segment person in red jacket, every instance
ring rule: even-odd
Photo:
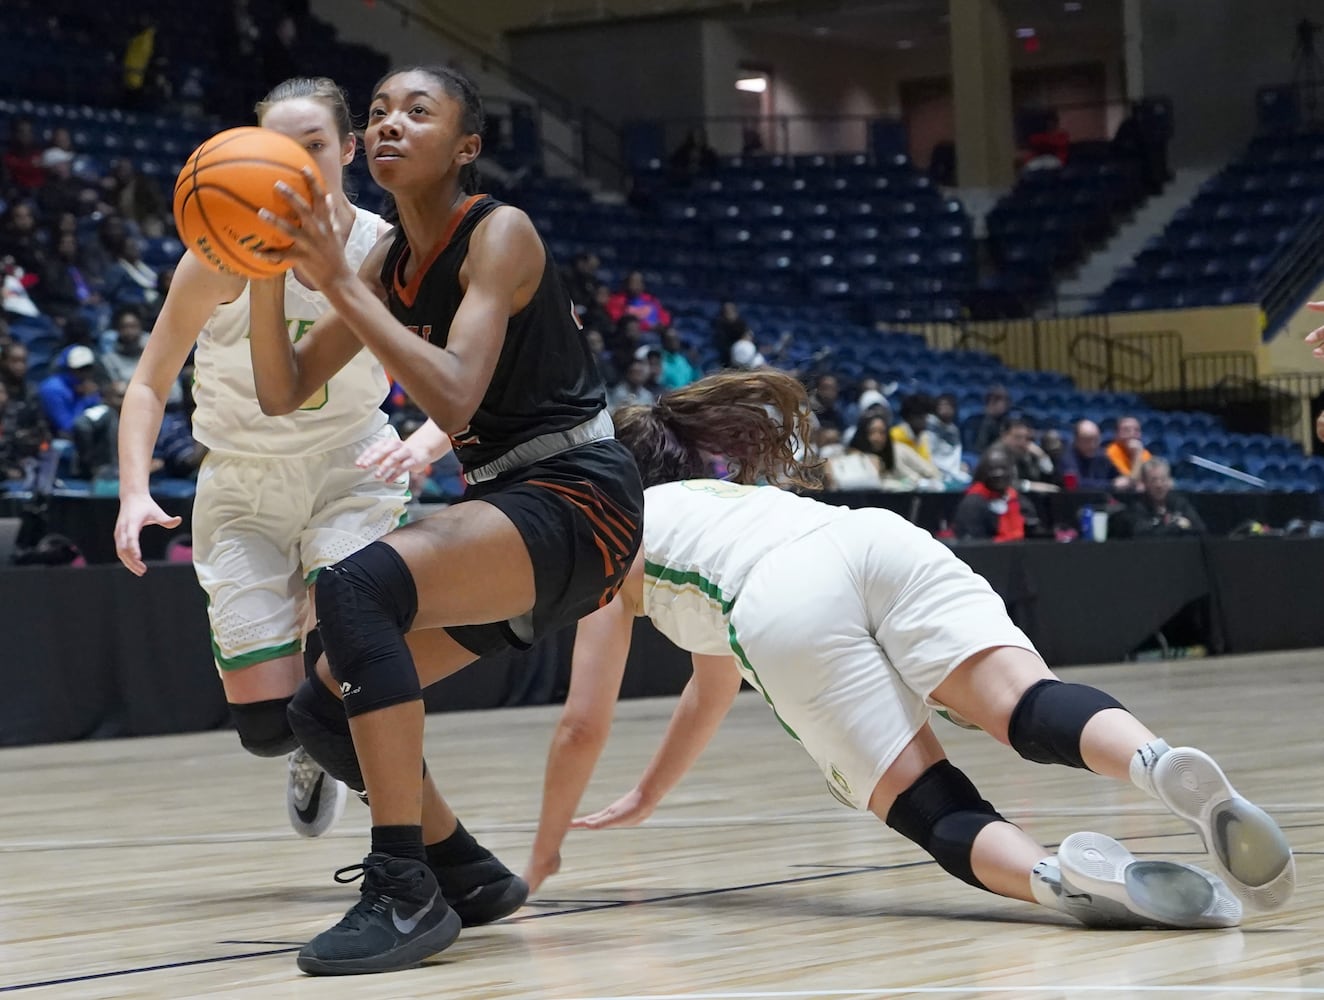
[[[985,451],[976,469],[975,480],[959,504],[954,517],[954,529],[957,538],[963,540],[990,540],[996,542],[1020,541],[1026,537],[1026,528],[1037,525],[1037,516],[1032,505],[1023,502],[1017,490],[1012,487],[1014,463],[1007,449],[1000,445],[994,445]]]
[[[647,291],[642,273],[638,271],[631,271],[626,279],[623,291],[612,294],[607,303],[607,311],[613,321],[618,323],[623,316],[632,315],[639,320],[641,328],[645,331],[670,325],[671,315],[655,296]]]

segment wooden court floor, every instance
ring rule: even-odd
[[[1305,653],[1069,670],[1063,676],[1105,686],[1171,742],[1197,744],[1216,756],[1242,791],[1277,815],[1298,853],[1298,891],[1288,909],[1222,932],[1091,932],[1043,909],[983,894],[948,877],[914,847],[870,817],[853,815],[831,799],[809,758],[785,736],[757,695],[742,694],[728,722],[693,773],[647,825],[631,830],[571,834],[563,872],[511,920],[471,932],[422,969],[385,976],[313,980],[296,971],[293,951],[352,905],[357,889],[332,882],[333,869],[358,861],[365,849],[367,810],[352,801],[338,829],[319,841],[299,841],[284,822],[283,762],[249,758],[228,732],[0,751],[0,992],[18,997],[459,998],[636,998],[1149,997],[1324,996],[1324,777],[1321,770],[1322,653]],[[982,735],[937,722],[951,755],[1004,813],[1050,844],[1079,829],[1098,829],[1123,839],[1136,854],[1200,860],[1198,837],[1136,791],[1089,774],[1028,764]],[[537,814],[544,753],[556,708],[429,717],[428,758],[467,825],[514,867],[523,867]],[[660,735],[672,703],[656,700],[622,704],[614,737],[587,799],[596,808],[632,786]]]

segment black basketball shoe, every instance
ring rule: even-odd
[[[370,853],[361,864],[342,868],[334,874],[337,881],[346,884],[362,876],[361,899],[338,924],[316,936],[301,949],[296,963],[303,972],[321,975],[347,975],[399,971],[415,965],[453,944],[461,929],[460,917],[448,904],[426,863]]]
[[[482,860],[448,865],[431,864],[430,868],[446,901],[461,920],[464,927],[478,926],[490,923],[509,915],[521,907],[528,898],[529,890],[527,883],[508,869],[496,857],[490,856]]]

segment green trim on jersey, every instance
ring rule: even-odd
[[[797,734],[781,717],[739,642],[734,627],[729,620],[729,615],[735,600],[726,598],[720,587],[696,571],[682,571],[645,559],[645,574],[659,581],[682,587],[693,587],[702,595],[717,604],[728,619],[728,632],[729,645],[747,671],[754,679],[754,686],[764,698],[780,725],[796,742],[801,742]]]
[[[784,721],[778,712],[771,698],[766,691],[761,680],[746,655],[736,636],[734,625],[729,624],[729,640],[731,648],[745,668],[754,679],[756,689],[762,694],[780,725],[796,742],[802,742],[795,731]]]
[[[228,671],[242,669],[260,663],[296,654],[302,651],[302,641],[297,639],[279,646],[263,648],[231,658],[224,657],[213,635],[211,642],[214,658],[222,670]]]
[[[735,601],[726,598],[721,589],[696,571],[684,571],[671,568],[645,559],[645,574],[658,580],[683,587],[687,586],[696,588],[702,595],[718,604],[723,614],[728,615]]]

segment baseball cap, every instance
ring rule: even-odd
[[[93,366],[96,360],[93,352],[89,347],[82,345],[76,345],[69,349],[66,359],[66,365],[69,370],[77,370]]]

